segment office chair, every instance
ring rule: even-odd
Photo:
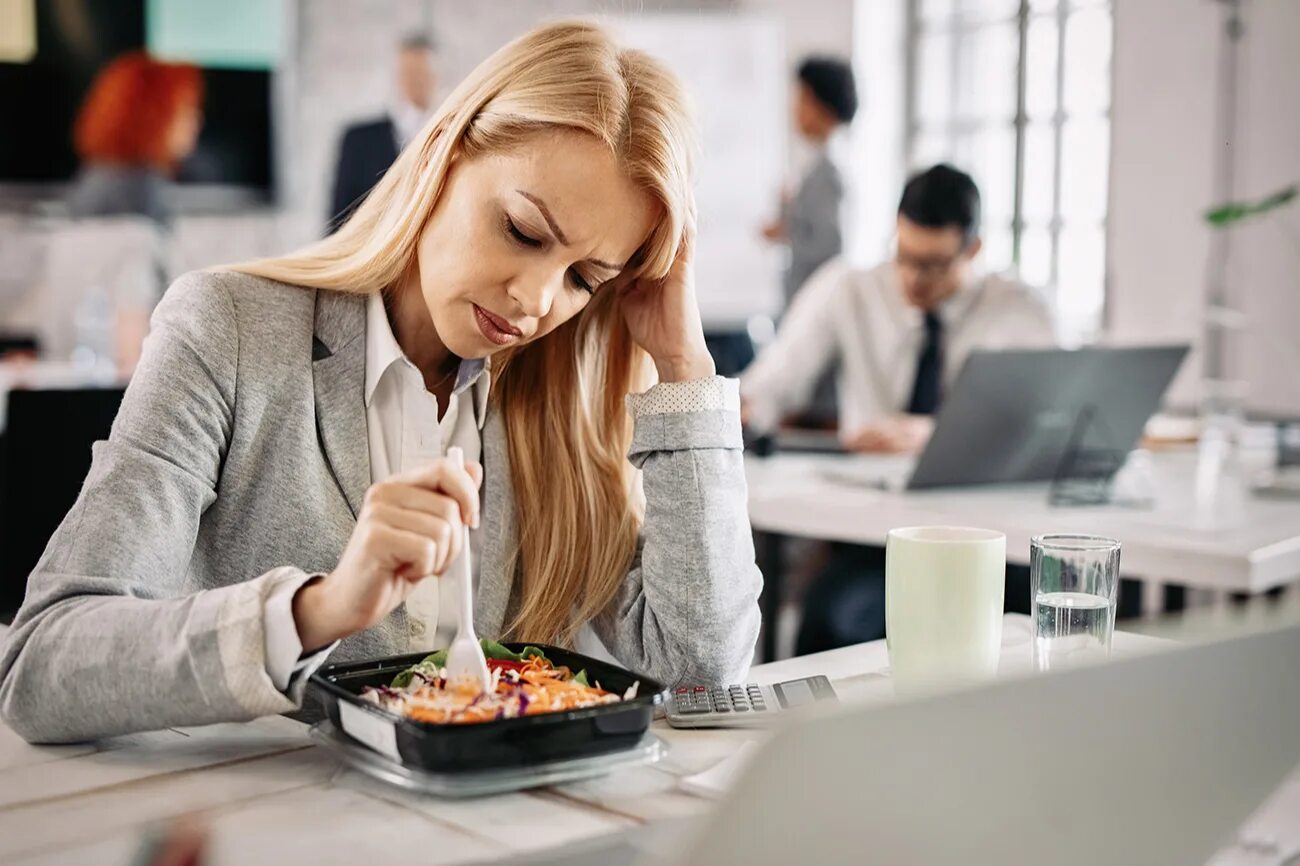
[[[5,331],[0,331],[0,359],[23,356],[36,357],[40,355],[40,344],[39,339],[35,334],[29,333]]]
[[[22,602],[27,582],[54,531],[75,502],[91,464],[91,445],[107,438],[125,391],[119,387],[78,389],[16,390],[9,392],[5,428],[0,438],[0,556],[0,620],[8,621]]]
[[[705,329],[706,347],[713,358],[717,374],[721,376],[737,377],[755,359],[755,345],[747,330],[743,328],[733,329]]]

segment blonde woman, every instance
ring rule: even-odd
[[[747,517],[736,384],[717,377],[704,345],[692,284],[691,128],[680,87],[670,73],[643,53],[621,49],[594,24],[566,23],[542,27],[498,51],[461,84],[340,232],[296,254],[182,278],[167,293],[109,441],[98,444],[84,490],[31,578],[25,602],[0,653],[0,712],[30,741],[66,741],[143,729],[244,719],[299,708],[306,678],[323,660],[371,657],[434,648],[455,628],[439,576],[457,559],[462,523],[473,526],[476,624],[482,635],[606,648],[620,663],[668,682],[724,682],[744,674],[759,626],[759,587]],[[644,391],[643,359],[652,361],[659,383]],[[444,456],[453,445],[470,458],[462,470]]]

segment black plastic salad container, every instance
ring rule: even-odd
[[[366,686],[388,685],[396,674],[422,660],[426,653],[323,666],[309,681],[335,728],[375,750],[408,766],[436,772],[457,772],[514,767],[615,752],[633,747],[640,741],[652,720],[658,695],[665,688],[660,682],[581,654],[548,645],[537,645],[554,665],[587,671],[589,678],[607,691],[622,694],[635,683],[640,683],[634,699],[582,709],[472,724],[436,724],[410,720],[359,697]],[[530,644],[508,643],[504,646],[517,653]]]

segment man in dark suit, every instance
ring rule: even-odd
[[[397,61],[396,77],[397,91],[395,100],[382,118],[348,126],[341,141],[331,201],[329,231],[333,231],[346,220],[395,160],[399,152],[420,130],[432,109],[436,83],[432,42],[422,36],[409,37],[401,43]]]

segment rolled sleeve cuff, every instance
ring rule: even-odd
[[[730,411],[739,412],[740,402],[738,381],[720,376],[713,376],[689,381],[660,383],[642,393],[627,395],[626,404],[633,417],[638,419],[647,416],[712,411]]]
[[[301,580],[291,580],[279,583],[268,596],[264,604],[266,670],[275,688],[296,702],[300,701],[307,680],[326,660],[336,646],[337,642],[305,657],[292,612],[292,601],[298,589],[321,575],[304,575]]]
[[[701,449],[742,449],[743,445],[739,411],[739,394],[736,380],[718,377],[685,382],[659,384],[642,394],[628,395],[628,406],[634,417],[634,432],[629,457],[639,467],[652,452],[678,451]]]

